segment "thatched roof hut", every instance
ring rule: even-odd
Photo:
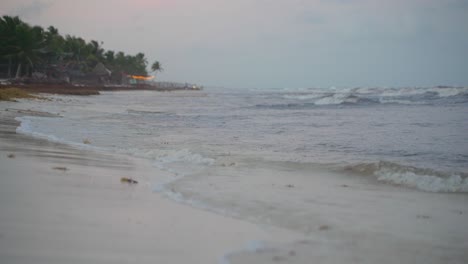
[[[98,76],[110,76],[112,72],[108,69],[105,67],[103,63],[99,62],[94,68],[92,71],[92,73]]]

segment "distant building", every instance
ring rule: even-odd
[[[91,73],[96,77],[99,83],[109,83],[110,81],[111,76],[112,72],[108,69],[105,67],[103,63],[99,62],[94,68]]]

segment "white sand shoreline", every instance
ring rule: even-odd
[[[147,183],[155,169],[135,159],[121,159],[121,157],[109,155],[105,156],[88,151],[74,149],[68,146],[31,138],[15,134],[11,113],[1,112],[2,122],[0,149],[0,240],[0,263],[217,263],[226,253],[241,249],[251,240],[288,241],[297,235],[293,232],[272,227],[263,227],[242,221],[200,210],[165,199],[161,195],[153,193]],[[130,186],[120,183],[120,177],[130,175],[140,181],[139,185]],[[66,167],[66,171],[54,169],[54,167]],[[15,158],[8,158],[11,153]]]

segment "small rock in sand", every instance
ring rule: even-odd
[[[83,144],[91,144],[91,141],[88,139],[84,139],[83,142]]]
[[[319,230],[323,231],[324,230],[329,230],[330,228],[330,226],[326,225],[321,225],[319,228]]]
[[[69,169],[65,167],[54,167],[53,169],[55,170],[66,171]]]
[[[16,157],[15,154],[8,154],[7,157],[10,158],[15,158]]]
[[[296,187],[292,184],[288,184],[286,185],[285,186],[285,187],[289,188],[293,188]]]
[[[124,177],[122,177],[121,180],[122,183],[136,184],[138,183],[137,181],[130,178]]]

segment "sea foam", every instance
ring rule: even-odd
[[[164,164],[176,162],[185,162],[193,164],[206,165],[212,165],[215,161],[214,159],[208,158],[201,155],[202,154],[194,153],[187,148],[181,149],[147,149],[132,148],[128,149],[122,149],[117,152],[124,154],[128,154],[137,157],[149,159]]]
[[[455,102],[465,102],[468,91],[468,87],[432,87],[422,88],[418,87],[396,88],[382,88],[377,87],[373,88],[367,88],[317,89],[311,89],[306,92],[301,92],[289,93],[283,95],[284,99],[310,102],[317,106],[349,104],[367,104],[371,103],[390,104],[416,104],[414,105],[426,104],[444,99],[445,100],[449,99]]]
[[[461,193],[468,192],[468,178],[466,174],[462,173],[457,173],[441,172],[428,169],[412,167],[390,162],[381,161],[377,163],[370,163],[358,164],[346,167],[345,169],[365,175],[374,175],[379,181],[397,185],[404,186],[430,192],[446,192]]]
[[[26,135],[56,143],[68,145],[81,149],[94,150],[101,150],[101,148],[87,144],[71,141],[58,137],[54,135],[43,133],[35,131],[33,123],[34,121],[39,122],[49,119],[51,117],[42,117],[25,116],[21,117],[16,117],[15,120],[20,122],[20,125],[16,129],[17,133]],[[55,118],[57,117],[52,117]]]

